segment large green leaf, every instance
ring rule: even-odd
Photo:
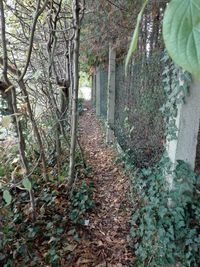
[[[169,54],[176,64],[177,64],[194,75],[198,79],[200,79],[200,0],[172,0],[168,5],[165,12],[164,16],[163,27],[163,35],[165,43],[167,49]]]
[[[9,191],[8,190],[4,190],[3,193],[3,198],[5,201],[7,206],[8,205],[11,203],[12,199],[12,197]]]
[[[136,26],[134,31],[131,43],[129,49],[126,59],[125,66],[125,71],[127,74],[127,70],[128,64],[130,60],[132,55],[135,51],[137,48],[139,32],[139,28],[143,13],[146,6],[148,2],[148,0],[144,0],[146,1],[144,2],[141,10],[139,14],[138,14]]]
[[[26,190],[27,189],[29,192],[32,188],[32,185],[29,179],[28,178],[24,178],[22,182],[22,183]]]

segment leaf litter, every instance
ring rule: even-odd
[[[86,178],[94,182],[93,196],[96,206],[88,216],[89,223],[87,227],[88,241],[81,239],[78,248],[80,251],[77,261],[74,266],[101,267],[124,267],[133,266],[135,259],[131,251],[128,240],[128,236],[130,228],[131,205],[127,195],[130,189],[130,185],[128,177],[125,176],[122,164],[114,163],[118,153],[112,148],[106,145],[104,141],[104,134],[100,123],[95,114],[94,110],[90,109],[89,104],[87,106],[87,111],[80,118],[80,128],[81,144],[84,149],[87,163],[93,169],[93,176]]]

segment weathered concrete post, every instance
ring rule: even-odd
[[[92,79],[92,106],[95,107],[96,101],[96,74],[93,74]]]
[[[108,83],[107,108],[107,124],[106,137],[106,141],[107,143],[111,143],[113,141],[114,135],[113,128],[114,130],[115,103],[115,79],[116,61],[116,52],[113,48],[111,43],[109,46],[109,58],[108,77]]]
[[[169,157],[171,161],[175,166],[177,160],[182,160],[190,165],[193,170],[195,166],[196,152],[197,140],[199,128],[200,116],[200,81],[193,79],[190,90],[190,95],[186,99],[186,104],[181,104],[178,108],[178,114],[176,120],[176,124],[178,131],[176,140],[170,141],[167,144],[167,149]]]
[[[101,96],[100,92],[101,88],[100,81],[100,70],[101,69],[97,68],[96,73],[96,80],[95,78],[96,82],[96,115],[99,116],[100,116],[100,94]]]

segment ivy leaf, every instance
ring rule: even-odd
[[[24,178],[22,182],[22,183],[26,190],[27,189],[29,192],[32,188],[32,185],[29,179],[28,178]]]
[[[8,190],[4,190],[3,193],[3,198],[5,201],[7,206],[8,205],[11,203],[12,199],[12,197],[9,191]]]
[[[163,36],[165,43],[167,49],[169,54],[176,64],[177,64],[194,75],[198,79],[200,79],[200,16],[200,0],[172,0],[168,5],[165,12],[164,16],[163,27]]]
[[[125,71],[127,75],[127,70],[128,64],[132,55],[135,51],[137,48],[139,32],[140,21],[141,23],[143,13],[146,6],[149,0],[145,0],[145,2],[144,2],[141,10],[139,14],[138,14],[136,26],[129,49],[126,59],[125,66]]]

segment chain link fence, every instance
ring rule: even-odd
[[[162,71],[163,67],[161,63],[161,53],[155,53],[148,57],[148,58],[144,56],[134,62],[130,65],[127,76],[125,76],[124,69],[124,64],[118,64],[116,70],[116,93],[115,126],[115,134],[121,147],[127,152],[135,164],[141,166],[146,166],[158,160],[163,151],[164,127],[163,117],[160,109],[164,102],[164,94],[162,80]]]
[[[116,68],[115,111],[115,115],[114,132],[118,142],[122,148],[129,156],[131,161],[135,163],[139,167],[145,167],[150,165],[159,160],[163,152],[164,130],[164,122],[162,114],[160,110],[164,102],[164,95],[162,79],[162,74],[164,66],[161,60],[162,56],[161,51],[150,55],[139,56],[141,57],[130,64],[127,76],[125,74],[124,63],[121,61],[117,62]],[[100,112],[102,117],[106,119],[107,109],[107,94],[108,72],[106,69],[100,69]]]

